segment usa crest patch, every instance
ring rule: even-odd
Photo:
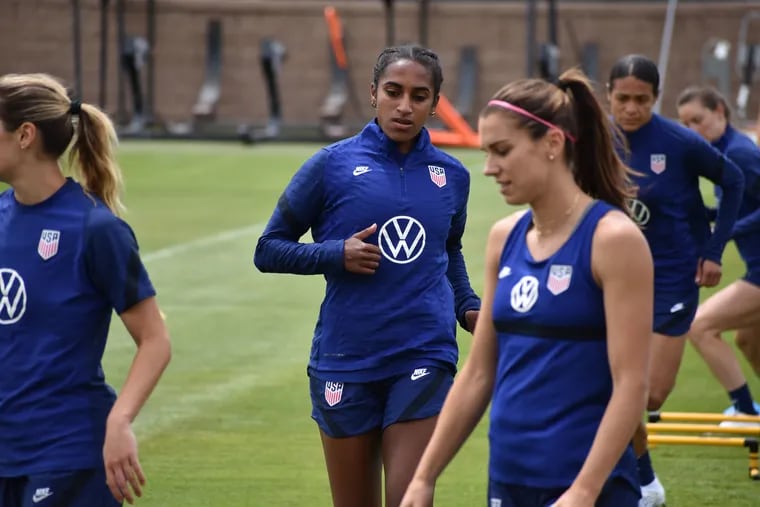
[[[60,235],[60,231],[43,229],[40,238],[38,245],[38,253],[42,259],[46,261],[56,255],[58,251]]]
[[[549,276],[547,282],[547,288],[555,296],[564,292],[569,289],[572,275],[572,266],[568,265],[551,265]]]
[[[325,384],[324,396],[327,403],[331,407],[337,404],[341,401],[344,386],[344,382],[336,382],[326,381]]]
[[[444,168],[436,166],[430,165],[428,166],[429,170],[431,179],[439,188],[446,185],[446,178]]]
[[[663,172],[666,168],[666,154],[650,154],[650,168],[655,174],[659,174]]]

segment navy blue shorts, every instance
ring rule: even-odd
[[[421,366],[410,371],[383,380],[360,383],[341,382],[339,374],[329,377],[325,374],[325,378],[310,377],[310,388],[312,403],[312,416],[324,433],[333,438],[356,436],[378,428],[384,429],[394,423],[428,418],[439,414],[446,396],[453,382],[453,374],[449,369],[439,366]]]
[[[654,332],[664,335],[674,337],[679,337],[687,333],[695,317],[699,301],[699,288],[687,292],[677,293],[655,293],[655,300],[654,325]]]
[[[89,469],[85,470],[62,472],[51,472],[26,476],[5,478],[0,476],[0,506],[5,507],[119,507],[123,505],[115,499],[107,486],[104,469]]]
[[[564,492],[567,488],[553,488],[547,489],[510,485],[494,481],[489,481],[488,502],[488,507],[550,507]],[[638,488],[634,488],[629,482],[621,478],[613,478],[605,484],[594,507],[638,507],[640,492]]]

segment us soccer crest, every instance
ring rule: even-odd
[[[336,382],[326,381],[325,384],[324,396],[327,403],[331,407],[337,404],[341,401],[344,386],[344,382]]]
[[[430,165],[428,166],[429,170],[431,179],[439,188],[446,185],[446,178],[444,168],[436,166]]]
[[[548,290],[555,296],[564,292],[569,289],[572,275],[572,266],[568,265],[551,265],[547,285]]]
[[[60,231],[54,230],[50,230],[44,229],[41,233],[37,251],[41,258],[46,261],[56,255],[58,251],[60,235]]]
[[[655,174],[659,174],[663,172],[666,168],[666,154],[650,154],[650,168]]]

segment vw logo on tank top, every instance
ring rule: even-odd
[[[513,287],[511,291],[511,296],[510,300],[512,308],[519,313],[526,313],[534,306],[538,298],[538,294],[539,282],[537,278],[531,275],[526,275],[521,278]]]

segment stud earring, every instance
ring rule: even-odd
[[[436,114],[436,111],[434,110],[432,111],[431,111],[430,115],[433,116],[437,115]]]
[[[376,101],[372,100],[374,101],[371,101],[371,107],[376,109],[377,105]]]
[[[553,154],[549,154],[548,157],[550,161],[553,161],[555,159],[555,155]]]

